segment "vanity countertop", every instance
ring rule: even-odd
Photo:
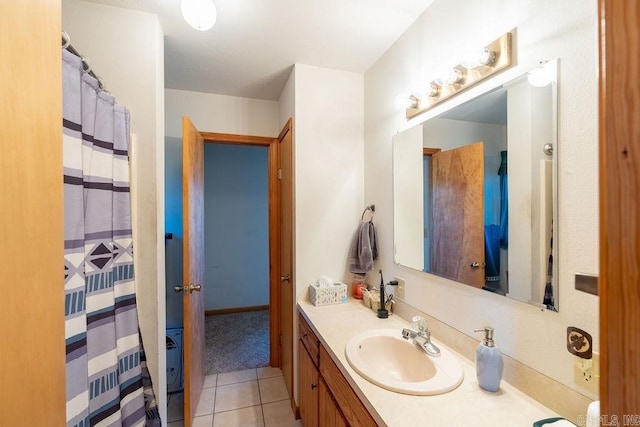
[[[393,315],[386,319],[378,319],[373,311],[362,304],[360,300],[349,298],[347,303],[318,307],[314,306],[304,297],[298,300],[298,307],[359,397],[377,422],[381,425],[394,426],[426,425],[443,426],[490,426],[531,427],[535,421],[557,416],[554,412],[534,400],[502,380],[500,392],[492,393],[482,390],[478,385],[474,364],[470,361],[451,349],[458,358],[464,370],[464,381],[454,390],[444,394],[429,396],[412,396],[389,391],[377,386],[363,378],[352,369],[345,356],[345,347],[351,336],[367,330],[382,328],[405,328],[410,325],[399,316]],[[440,344],[438,337],[434,336],[434,341]]]

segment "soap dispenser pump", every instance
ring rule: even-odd
[[[484,332],[485,336],[483,342],[479,344],[476,353],[476,361],[477,377],[480,387],[487,391],[494,392],[499,391],[503,368],[503,361],[501,352],[493,340],[494,332],[494,327],[486,327],[474,332]]]

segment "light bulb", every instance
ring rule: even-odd
[[[433,82],[437,85],[441,87],[452,84],[457,83],[462,80],[463,74],[459,69],[455,68],[450,68],[439,74],[439,77]]]
[[[420,100],[426,99],[430,97],[437,97],[439,93],[440,89],[434,82],[432,82],[425,85],[419,90],[414,93],[415,97]]]
[[[405,94],[400,94],[395,97],[394,102],[395,106],[399,109],[403,109],[416,108],[418,107],[419,100],[413,95]]]
[[[492,51],[487,48],[481,48],[479,49],[476,48],[467,50],[464,54],[461,65],[468,69],[471,69],[483,65],[489,65],[493,63],[495,59],[496,54]]]
[[[425,92],[428,97],[436,97],[439,95],[440,89],[436,84],[432,83],[430,83],[428,88]]]
[[[216,8],[212,0],[182,0],[181,5],[181,12],[186,22],[195,29],[202,31],[206,31],[212,28],[215,24],[217,17],[217,13]]]

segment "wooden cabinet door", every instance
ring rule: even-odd
[[[324,346],[320,345],[319,349],[320,355],[319,369],[321,377],[325,382],[331,394],[335,398],[335,402],[344,416],[348,425],[356,427],[375,427],[377,424],[339,369],[335,362],[331,358]]]
[[[343,414],[337,405],[326,384],[320,377],[319,392],[319,424],[323,427],[347,427],[348,424]]]
[[[318,371],[302,342],[298,340],[299,362],[299,403],[302,422],[305,427],[317,427],[318,425]]]

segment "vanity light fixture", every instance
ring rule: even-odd
[[[465,54],[460,64],[450,68],[428,84],[427,90],[421,89],[427,97],[418,92],[409,98],[405,97],[407,107],[405,113],[408,120],[426,111],[445,100],[490,77],[512,66],[512,33],[508,32],[484,47],[472,50]]]
[[[217,19],[217,12],[213,0],[181,0],[181,12],[186,22],[195,29],[202,31],[206,31],[210,29],[214,26]]]

